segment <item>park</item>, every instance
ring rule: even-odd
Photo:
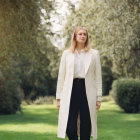
[[[70,48],[74,29],[79,26],[87,28],[88,33],[89,45],[95,52],[99,52],[101,68],[102,89],[100,91],[102,94],[101,106],[97,113],[98,140],[140,140],[140,52],[140,0],[74,0],[32,0],[28,1],[24,0],[0,0],[0,140],[56,140],[62,139],[57,137],[58,127],[58,118],[59,110],[57,107],[57,98],[59,98],[62,91],[57,95],[56,95],[59,70],[63,52]],[[93,65],[97,63],[91,62],[92,65],[89,65],[89,71],[95,70],[94,66],[99,67],[99,65]],[[97,88],[98,82],[95,82],[96,85],[92,85]],[[67,136],[65,140],[69,140]],[[68,84],[64,83],[65,87]],[[62,75],[65,73],[59,73]]]

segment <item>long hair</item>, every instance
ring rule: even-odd
[[[70,49],[73,54],[75,50],[77,44],[76,37],[77,34],[80,29],[84,29],[85,30],[87,34],[87,38],[85,44],[84,49],[86,52],[90,50],[89,39],[88,32],[86,28],[82,26],[77,26],[79,27],[76,27],[72,35],[71,44],[69,49]]]

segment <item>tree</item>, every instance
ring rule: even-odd
[[[3,76],[6,73],[13,72],[9,74],[15,75],[13,80],[24,90],[25,97],[34,98],[40,95],[49,94],[52,89],[48,88],[53,85],[48,84],[51,79],[51,81],[56,77],[51,75],[55,75],[56,71],[49,68],[53,66],[49,64],[55,57],[50,55],[57,51],[50,41],[49,37],[51,34],[50,25],[51,27],[50,14],[54,9],[54,1],[44,0],[32,0],[28,1],[20,0],[0,0],[0,30],[1,28],[0,37],[0,60],[1,58],[0,66],[0,70]],[[41,16],[45,19],[46,22],[43,26],[41,23]],[[42,9],[46,11],[46,15],[42,13]],[[49,54],[48,49],[50,52]],[[43,86],[43,88],[40,87]]]
[[[90,42],[90,43],[93,49],[94,48],[99,49],[101,55],[105,55],[109,58],[111,58],[113,65],[112,69],[114,73],[115,73],[121,77],[125,76],[129,76],[135,78],[139,78],[140,73],[139,69],[140,69],[139,59],[140,61],[140,28],[139,17],[140,9],[139,5],[140,1],[138,0],[114,0],[116,1],[108,0],[83,0],[81,2],[78,10],[72,9],[71,15],[67,17],[67,24],[65,25],[64,32],[64,36],[68,36],[67,37],[66,47],[70,45],[70,41],[73,30],[75,27],[80,25],[82,26],[86,26],[89,32]]]

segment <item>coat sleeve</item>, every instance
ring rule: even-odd
[[[65,50],[62,54],[59,67],[58,77],[57,81],[56,94],[56,99],[60,99],[61,97],[61,93],[63,88],[65,77],[66,68],[65,59],[65,54],[66,56],[65,52]]]
[[[96,58],[96,65],[95,74],[96,88],[97,89],[96,92],[97,90],[96,95],[97,98],[96,99],[97,101],[101,101],[102,99],[102,74],[101,69],[100,56],[99,52],[97,49]]]

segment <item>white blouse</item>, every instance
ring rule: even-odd
[[[85,62],[85,58],[84,60],[85,56],[85,52],[86,53],[83,48],[82,50],[81,48],[80,53],[80,55],[77,49],[75,49],[74,56],[75,57],[74,60],[74,78],[85,78],[85,66],[84,68],[85,64],[84,66]]]
[[[85,65],[83,64],[87,63],[85,61],[85,57],[86,51],[85,53],[84,49],[81,49],[80,51],[80,55],[77,49],[75,49],[74,56],[74,78],[85,78]],[[101,101],[102,96],[97,96],[97,101]]]

